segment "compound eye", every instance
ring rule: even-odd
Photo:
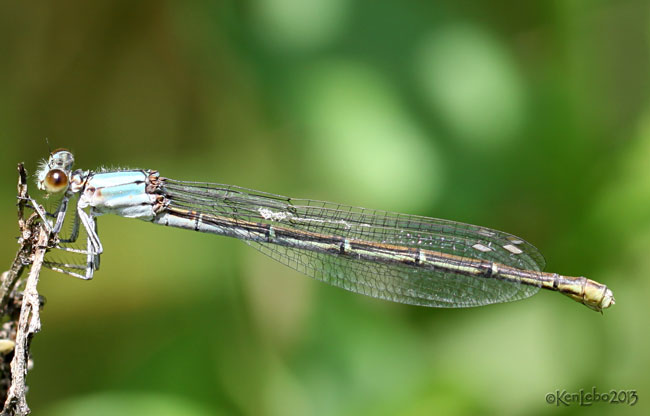
[[[46,175],[44,182],[44,187],[46,191],[52,193],[56,193],[62,191],[66,189],[68,185],[68,178],[66,174],[63,170],[57,169],[51,169]]]

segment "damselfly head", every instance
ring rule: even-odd
[[[70,182],[70,173],[74,162],[74,158],[71,152],[65,149],[58,149],[52,152],[47,162],[42,163],[37,173],[38,177],[37,185],[39,189],[43,190],[49,193],[57,193],[66,190]]]

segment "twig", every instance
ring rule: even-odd
[[[24,219],[24,210],[28,201],[33,201],[28,196],[26,173],[22,164],[19,164],[18,199],[18,222],[21,234],[19,241],[20,246],[11,268],[2,274],[0,281],[0,311],[3,316],[9,316],[9,321],[4,324],[0,333],[4,339],[0,341],[0,354],[3,354],[0,363],[2,372],[0,382],[2,398],[6,397],[1,415],[26,415],[30,413],[26,398],[27,386],[24,379],[30,366],[29,346],[33,335],[41,329],[39,313],[41,303],[37,288],[39,276],[45,254],[49,246],[50,235],[48,229],[38,220],[38,216],[35,212],[28,218]],[[31,269],[22,294],[15,289],[24,269],[31,265]],[[13,357],[8,372],[6,362],[13,351]],[[20,316],[15,312],[20,304]]]
[[[29,349],[31,339],[35,333],[39,332],[41,328],[39,312],[40,308],[40,300],[37,288],[40,271],[47,248],[49,234],[44,227],[40,227],[39,233],[33,256],[33,261],[23,294],[22,304],[15,342],[14,358],[11,362],[11,383],[3,414],[13,414],[6,411],[13,411],[15,415],[26,415],[30,413],[25,396],[27,389],[25,379],[29,366]]]
[[[13,289],[23,271],[30,263],[30,258],[32,250],[32,236],[34,235],[36,214],[33,214],[29,219],[25,220],[24,215],[24,209],[29,196],[27,190],[27,176],[22,164],[18,164],[19,177],[18,186],[18,223],[21,234],[19,241],[20,247],[16,255],[11,267],[8,271],[3,273],[0,285],[0,310],[4,312]]]

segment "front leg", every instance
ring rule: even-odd
[[[43,209],[41,205],[36,202],[32,197],[28,196],[26,199],[42,221],[48,232],[52,235],[56,236],[60,231],[63,225],[68,208],[69,199],[74,195],[68,189],[63,196],[57,209],[53,215]],[[54,224],[47,217],[55,217]],[[76,231],[78,234],[78,220],[76,220],[77,224]],[[73,237],[72,241],[76,240],[76,236]],[[76,232],[73,228],[73,234]]]
[[[47,217],[54,217],[54,215],[44,210],[42,206],[35,200],[30,196],[25,197],[18,197],[18,199],[28,201],[29,204],[27,206],[35,211],[41,220],[43,224],[49,233],[52,234],[54,231],[53,225]]]

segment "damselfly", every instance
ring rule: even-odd
[[[60,204],[53,214],[39,212],[48,229],[56,236],[61,229],[71,201],[76,200],[72,232],[68,239],[56,239],[53,247],[83,256],[85,263],[46,262],[48,268],[84,279],[91,279],[99,266],[99,256],[104,251],[97,232],[96,217],[107,213],[139,219],[163,225],[238,238],[274,259],[311,277],[353,292],[401,303],[435,307],[469,307],[516,300],[531,296],[541,288],[560,292],[599,312],[615,303],[612,292],[604,285],[589,279],[542,272],[546,262],[536,248],[519,237],[489,228],[445,220],[348,206],[329,202],[291,198],[230,185],[181,181],[163,177],[153,170],[102,170],[97,172],[72,169],[74,158],[71,152],[58,148],[38,170],[38,188],[62,195]],[[78,239],[80,229],[86,230],[86,247],[80,249],[68,246]]]

